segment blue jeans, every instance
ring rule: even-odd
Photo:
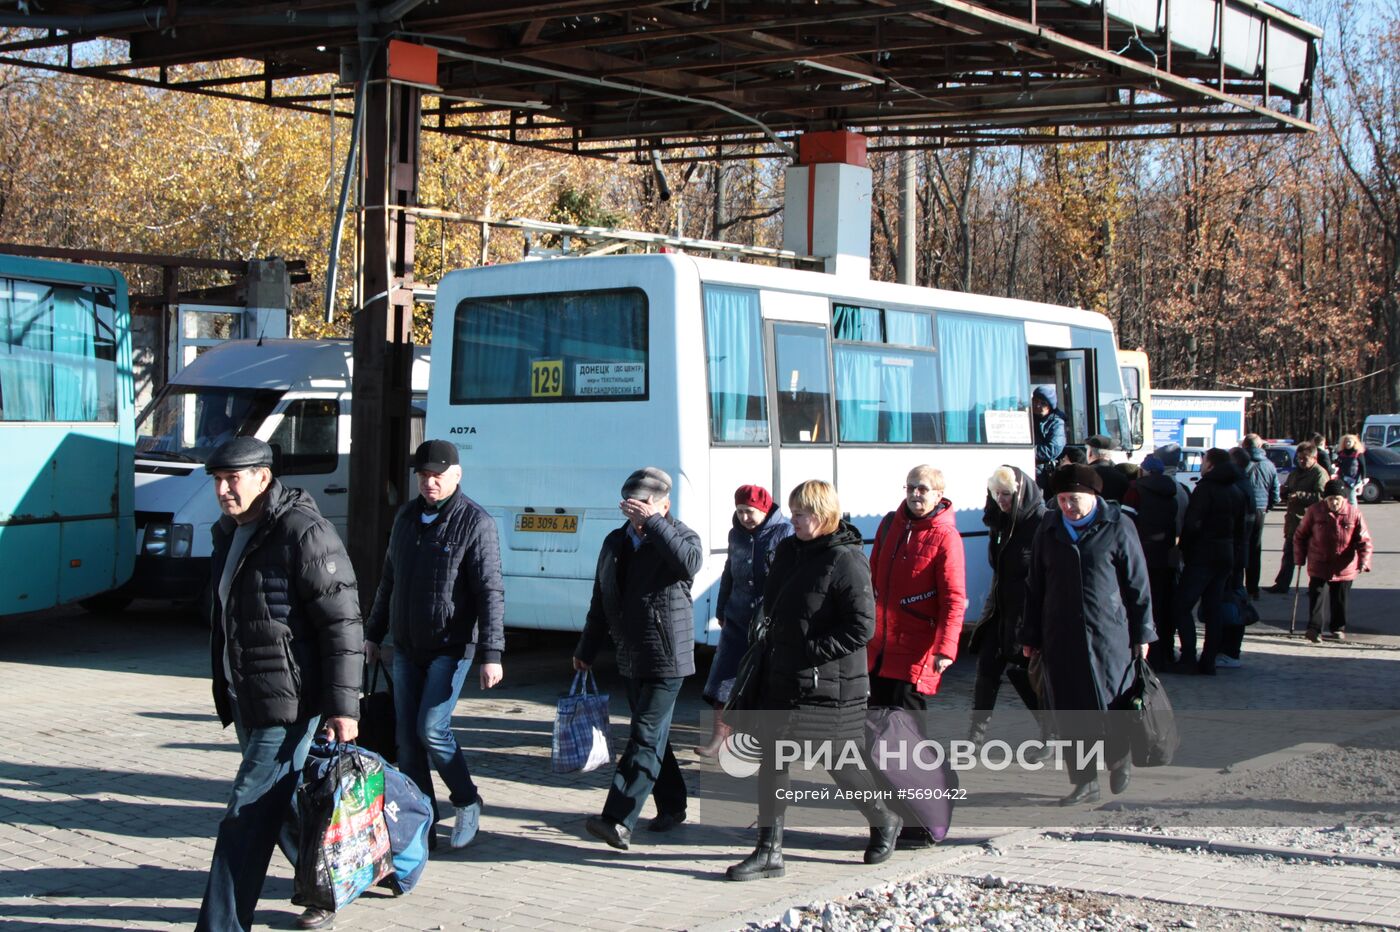
[[[633,830],[648,795],[654,797],[658,813],[677,814],[686,810],[687,792],[683,776],[669,741],[669,731],[678,694],[684,678],[627,678],[627,695],[632,717],[628,743],[619,760],[611,787],[602,812],[603,817]]]
[[[219,825],[211,866],[196,929],[218,932],[235,929],[250,929],[275,844],[295,863],[296,847],[289,816],[300,773],[320,720],[318,716],[286,726],[246,729],[234,702],[234,724],[243,759],[235,777],[229,805]]]
[[[431,778],[430,764],[446,785],[453,807],[470,805],[478,799],[477,789],[471,778],[466,760],[451,731],[451,719],[467,674],[472,664],[471,660],[447,656],[434,657],[427,665],[421,665],[397,649],[393,658],[393,685],[396,719],[396,738],[399,767],[432,802],[434,819],[438,820],[438,805]]]

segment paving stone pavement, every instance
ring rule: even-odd
[[[218,728],[209,694],[207,638],[180,610],[140,604],[122,615],[95,617],[70,609],[0,621],[0,926],[7,928],[184,929],[195,919],[216,827],[238,759],[233,735]],[[369,894],[339,916],[338,929],[715,928],[748,916],[937,869],[986,873],[982,842],[1008,837],[1005,829],[956,827],[945,846],[926,852],[901,853],[877,869],[859,864],[863,833],[856,827],[791,835],[787,878],[742,886],[722,881],[723,868],[748,851],[749,831],[696,823],[654,839],[639,829],[633,852],[612,852],[586,836],[581,821],[601,806],[609,774],[557,775],[549,771],[549,736],[554,697],[567,683],[570,637],[511,635],[504,687],[485,694],[469,685],[453,720],[486,803],[480,840],[462,852],[435,854],[419,890],[401,899]],[[1383,504],[1366,510],[1378,539],[1378,572],[1357,583],[1352,642],[1315,647],[1285,636],[1289,600],[1265,596],[1264,622],[1246,641],[1246,666],[1215,677],[1171,681],[1175,703],[1190,709],[1395,709],[1400,633],[1393,590],[1400,588],[1400,504]],[[1117,891],[1172,900],[1148,885],[1152,875],[1183,889],[1219,905],[1248,909],[1277,906],[1288,884],[1268,888],[1233,869],[1210,872],[1187,867],[1202,856],[1158,851],[1053,858],[1049,851],[1097,852],[1096,843],[1031,841],[1019,853],[999,858],[995,873],[1010,877],[1009,864],[1066,887],[1102,882],[1109,868],[1144,858],[1140,886],[1113,885]],[[1395,871],[1308,867],[1317,911],[1343,902],[1374,917],[1396,909]],[[297,911],[290,904],[290,868],[276,855],[257,921],[286,928]],[[699,675],[690,680],[677,713],[677,748],[696,743],[700,718]],[[973,665],[965,659],[954,666],[936,703],[947,709],[968,710]],[[604,674],[617,722],[625,711],[616,679]],[[1142,782],[1209,777],[1186,768],[1173,776],[1142,773]],[[699,762],[686,751],[682,764],[692,774]]]
[[[1298,863],[1198,853],[1189,854],[1141,845],[1086,842],[1063,842],[1039,836],[1019,844],[999,845],[996,853],[985,852],[947,866],[946,873],[972,877],[992,875],[1008,881],[1085,890],[1191,905],[1259,912],[1276,916],[1400,927],[1400,871],[1318,863]]]

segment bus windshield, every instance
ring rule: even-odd
[[[235,437],[253,435],[281,398],[282,391],[259,389],[235,389],[207,386],[172,385],[165,387],[142,415],[136,426],[136,451],[140,456],[198,462],[204,461],[214,448]]]

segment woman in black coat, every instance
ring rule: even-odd
[[[1105,716],[1067,715],[1063,713],[1106,712],[1132,681],[1130,666],[1134,657],[1146,658],[1149,644],[1156,640],[1146,564],[1136,530],[1117,505],[1100,498],[1101,480],[1091,467],[1072,465],[1057,470],[1051,481],[1058,509],[1045,515],[1033,542],[1021,639],[1026,657],[1041,654],[1046,703],[1055,713],[1057,730],[1062,739],[1090,743],[1106,739],[1106,760],[1112,772],[1110,787],[1115,794],[1125,790],[1131,773],[1127,747],[1106,729]],[[1070,773],[1075,789],[1060,802],[1064,805],[1092,802],[1100,798],[1096,772],[1075,768],[1076,751],[1070,748]]]
[[[765,586],[763,603],[766,620],[762,666],[751,682],[753,695],[739,697],[746,708],[761,711],[763,753],[759,773],[759,830],[757,848],[747,859],[727,869],[727,878],[738,881],[784,876],[782,841],[786,791],[790,782],[787,767],[776,763],[776,741],[834,741],[832,760],[841,761],[846,741],[862,748],[869,687],[865,646],[874,633],[875,606],[868,561],[863,552],[862,535],[843,519],[834,488],[819,480],[808,480],[792,491],[788,503],[795,535],[779,543]],[[880,801],[880,792],[868,769],[837,766],[830,774],[838,786],[867,801],[854,803],[872,827],[864,858],[867,864],[883,863],[893,853],[903,821]]]
[[[1004,672],[1029,710],[1038,714],[1041,704],[1022,651],[1018,631],[1023,617],[1026,594],[1026,578],[1029,568],[1033,538],[1046,513],[1042,492],[1031,477],[1013,466],[1000,466],[989,479],[983,522],[989,528],[988,559],[994,574],[991,588],[969,646],[978,659],[973,695],[973,710],[969,739],[977,744],[984,740]],[[1042,721],[1042,738],[1047,732]]]

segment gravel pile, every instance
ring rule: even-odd
[[[765,925],[751,923],[743,929],[776,932],[874,932],[952,928],[993,932],[1103,932],[1125,930],[1148,932],[1187,929],[1205,929],[1238,932],[1250,930],[1292,930],[1310,932],[1374,929],[1370,926],[1288,920],[1268,915],[1194,907],[1008,882],[992,874],[975,880],[937,875],[916,880],[871,888],[844,899],[789,908],[776,922]]]

